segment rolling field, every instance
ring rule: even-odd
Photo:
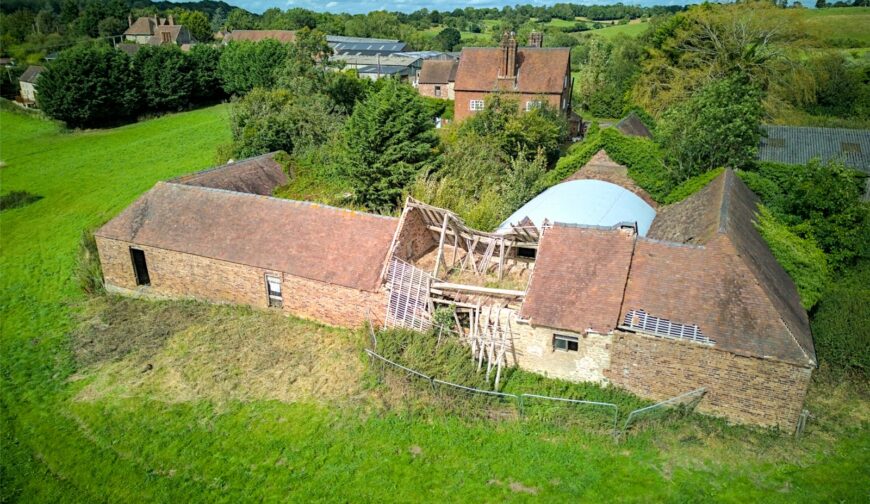
[[[157,181],[214,165],[215,147],[229,140],[226,105],[163,117],[115,129],[69,133],[44,120],[0,109],[0,187],[3,193],[24,189],[43,198],[25,207],[0,212],[0,377],[0,502],[246,502],[303,501],[356,502],[520,501],[739,502],[863,502],[867,496],[866,468],[870,462],[869,407],[865,396],[846,383],[815,383],[807,405],[814,417],[800,442],[780,433],[727,426],[720,421],[695,417],[637,431],[620,445],[594,431],[508,421],[472,420],[389,402],[389,392],[373,392],[359,350],[359,334],[247,308],[181,302],[86,298],[75,281],[76,254],[80,233],[111,218]]]

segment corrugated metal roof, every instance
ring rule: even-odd
[[[814,158],[819,158],[823,161],[840,160],[850,167],[870,173],[870,130],[763,125],[763,129],[767,134],[767,138],[762,138],[757,159],[790,164],[804,164]]]
[[[592,226],[613,226],[623,222],[636,222],[640,236],[645,236],[656,215],[656,211],[641,198],[632,192],[615,184],[598,180],[573,180],[553,186],[539,195],[515,212],[500,226],[500,230],[510,228],[511,223],[516,224],[528,217],[538,227],[542,226],[545,220],[554,223],[576,224]]]

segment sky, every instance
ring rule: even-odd
[[[527,0],[371,0],[225,0],[227,3],[241,7],[252,12],[261,13],[268,8],[277,7],[283,10],[296,7],[304,8],[315,11],[346,12],[354,14],[378,10],[412,12],[426,7],[431,10],[450,11],[456,8],[473,7],[502,7],[506,5],[528,4],[541,5],[551,5],[560,1]],[[688,3],[695,3],[699,0],[623,0],[624,4],[637,4],[646,6],[657,5],[680,5]],[[590,5],[600,5],[617,3],[617,0],[560,0],[572,3]]]

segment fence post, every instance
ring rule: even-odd
[[[524,406],[523,395],[521,394],[516,396],[519,410],[519,414],[520,420],[524,420]]]

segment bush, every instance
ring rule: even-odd
[[[220,76],[220,60],[222,52],[220,47],[208,44],[195,44],[188,53],[191,70],[191,78],[193,82],[193,93],[192,100],[199,103],[213,102],[225,97]]]
[[[81,234],[79,245],[76,267],[76,275],[79,285],[85,293],[92,295],[98,295],[104,293],[104,286],[103,277],[99,255],[94,235],[92,231],[85,231]]]
[[[132,66],[130,58],[124,53],[104,45],[93,44],[77,46],[61,52],[56,60],[52,62],[40,76],[37,100],[41,109],[48,115],[64,122],[71,127],[89,127],[110,125],[131,116],[137,111],[140,93],[137,75]]]
[[[789,227],[777,221],[771,211],[762,205],[759,210],[756,226],[776,259],[793,280],[801,297],[801,303],[806,310],[810,310],[819,300],[830,277],[830,272],[825,254],[811,239],[802,238],[790,230]]]
[[[230,122],[234,143],[234,154],[241,158],[249,157],[277,150],[283,150],[290,153],[320,144],[327,140],[333,132],[341,127],[341,120],[331,112],[332,107],[330,99],[322,95],[301,96],[284,89],[269,90],[256,88],[245,96],[234,101],[230,113]]]
[[[139,76],[140,88],[148,108],[157,111],[178,111],[188,107],[191,103],[195,81],[191,78],[192,68],[188,60],[188,56],[182,52],[178,46],[172,45],[162,46],[144,46],[135,55],[133,62]]]
[[[685,181],[671,191],[660,203],[668,205],[681,201],[700,190],[719,176],[724,172],[724,168],[718,168],[691,178]]]
[[[240,41],[230,42],[223,50],[220,59],[219,66],[220,74],[224,89],[229,94],[243,95],[256,87],[267,88],[273,87],[278,77],[279,72],[288,56],[288,46],[276,40],[269,39],[258,42]]]
[[[846,271],[844,275],[827,290],[819,302],[812,319],[812,329],[817,356],[820,361],[829,364],[831,370],[838,374],[845,372],[855,372],[866,376],[870,367],[870,293],[870,261],[863,261],[855,267]]]

